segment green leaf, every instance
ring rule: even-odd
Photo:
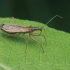
[[[46,38],[46,42],[45,39],[41,36],[33,36],[36,40],[40,42],[40,43],[41,44],[38,44],[30,38],[28,34],[25,34],[25,36],[28,41],[26,53],[26,56],[25,54],[26,44],[23,34],[12,36],[8,36],[7,33],[4,32],[0,30],[0,70],[70,70],[70,40],[69,42],[70,38],[70,34],[62,31],[56,30],[52,28],[50,28],[46,25],[43,24],[39,22],[24,20],[15,19],[15,23],[14,20],[11,18],[0,18],[0,24],[17,24],[23,26],[31,26],[29,25],[36,26],[42,28],[42,36],[43,34]],[[42,47],[44,47],[43,48],[46,54],[43,53]],[[42,46],[41,48],[41,45],[39,45],[42,44]]]

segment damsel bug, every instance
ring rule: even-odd
[[[21,26],[14,24],[2,24],[1,26],[0,24],[0,29],[3,31],[7,32],[9,36],[10,35],[11,36],[17,34],[21,34],[22,32],[23,35],[27,33],[29,33],[30,38],[32,39],[39,44],[40,44],[43,51],[44,52],[45,52],[42,46],[33,36],[40,36],[44,37],[45,41],[46,41],[46,40],[45,36],[41,34],[42,30],[42,28],[29,26],[27,27]],[[47,22],[47,24],[53,19],[58,16],[58,17],[62,18],[63,17],[57,15],[55,16],[50,20]],[[27,45],[28,41],[24,36],[24,38],[26,42],[26,47],[25,52],[26,54]],[[35,34],[32,32],[39,30],[40,32],[39,34]]]

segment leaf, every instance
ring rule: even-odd
[[[11,18],[0,18],[0,24],[17,24],[23,26],[30,26],[30,25],[39,27],[43,28],[42,31],[42,36],[43,34],[46,38],[46,42],[45,39],[43,37],[39,36],[32,36],[43,45],[41,46],[43,47],[40,46],[42,45],[38,44],[30,38],[28,34],[25,34],[25,36],[28,41],[26,53],[26,56],[25,54],[26,44],[23,34],[19,35],[12,36],[8,36],[7,33],[6,33],[2,31],[0,31],[0,70],[70,70],[70,41],[69,43],[70,38],[70,34],[62,31],[56,30],[47,26],[48,25],[45,25],[39,22],[24,20],[15,19],[15,23],[14,20]],[[46,55],[45,53],[44,55],[42,48],[45,50]],[[43,27],[44,25],[44,29]]]

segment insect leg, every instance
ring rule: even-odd
[[[45,36],[40,33],[41,34],[36,34],[30,33],[30,35],[35,36],[42,36],[45,40],[47,43]]]
[[[14,36],[16,34],[14,33],[8,33],[8,36]]]
[[[8,36],[12,36],[19,35],[22,33],[8,33]]]
[[[14,20],[14,21],[16,25],[16,21],[14,17],[11,18]]]
[[[39,34],[34,33],[30,33],[31,35],[36,36],[40,36],[41,35],[41,31]]]
[[[41,45],[42,50],[43,50],[43,53],[45,53],[44,49],[43,49],[42,44],[39,43],[41,42],[37,41],[34,37],[33,38],[31,33],[30,35],[29,33],[30,38],[36,42],[40,45]],[[34,36],[36,35],[33,35]]]
[[[28,41],[26,37],[25,37],[23,33],[24,40],[25,38],[26,46],[25,53],[26,55],[27,45]]]

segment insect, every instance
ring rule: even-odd
[[[41,34],[42,30],[43,29],[39,27],[27,26],[23,27],[25,26],[20,26],[16,24],[1,24],[0,27],[1,30],[7,33],[8,33],[9,37],[10,36],[17,34],[23,34],[23,35],[27,33],[28,33],[30,38],[39,44],[40,46],[41,45],[42,50],[44,51],[42,52],[45,53],[44,49],[43,49],[42,44],[41,44],[40,43],[40,42],[36,40],[33,36],[40,36],[44,37],[45,41],[46,41],[46,40],[45,36]],[[26,42],[26,47],[25,52],[26,54],[27,45],[28,41],[24,35],[24,38]],[[47,24],[53,19],[58,16],[59,17],[63,18],[62,17],[57,15],[55,16],[50,20],[47,22]],[[40,31],[40,33],[38,34],[34,34],[33,32],[35,31]]]
[[[29,33],[29,37],[39,44],[41,45],[43,51],[44,53],[44,50],[42,46],[33,36],[43,36],[45,40],[46,40],[44,35],[41,35],[42,28],[29,26],[29,27],[20,26],[15,24],[1,24],[0,27],[1,30],[7,33],[8,33],[9,36],[12,36],[16,34],[23,34],[23,35],[27,33]],[[26,54],[27,45],[28,41],[25,37],[24,35],[24,38],[26,42],[26,47],[25,52]],[[41,32],[38,34],[33,34],[34,31],[36,31],[39,30]]]

